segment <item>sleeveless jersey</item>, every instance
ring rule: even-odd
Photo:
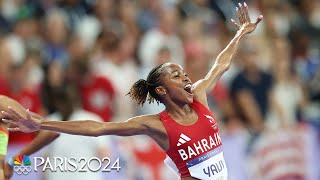
[[[160,113],[161,120],[166,130],[170,142],[170,146],[166,153],[175,164],[180,174],[181,178],[188,177],[192,177],[205,180],[227,180],[227,169],[224,158],[223,153],[221,138],[216,120],[210,110],[209,110],[199,102],[193,99],[193,103],[189,105],[195,110],[198,116],[197,122],[189,126],[180,125],[168,115],[168,113],[164,111]]]

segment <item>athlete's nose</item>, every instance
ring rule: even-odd
[[[191,84],[191,81],[189,77],[188,76],[184,76],[184,77],[183,81],[189,83],[190,82]]]

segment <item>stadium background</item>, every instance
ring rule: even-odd
[[[235,8],[237,1],[226,0],[47,0],[0,0],[0,93],[12,97],[29,109],[45,116],[62,109],[53,104],[55,99],[65,100],[65,106],[71,106],[93,112],[105,121],[123,121],[135,115],[160,112],[164,107],[155,105],[146,105],[142,108],[136,106],[126,94],[133,83],[140,78],[146,78],[148,71],[158,64],[169,61],[181,64],[194,82],[205,75],[217,55],[227,44],[236,32],[228,19],[236,17]],[[218,120],[223,138],[225,155],[231,180],[261,179],[270,180],[300,179],[320,180],[318,164],[320,157],[320,40],[320,0],[315,0],[247,0],[253,20],[261,13],[265,17],[256,31],[248,36],[242,44],[231,68],[222,78],[215,89],[208,93],[211,108]],[[164,153],[148,138],[141,136],[125,138],[108,137],[99,144],[90,145],[93,151],[104,150],[111,157],[120,157],[123,168],[120,173],[103,174],[102,179],[176,179],[163,163]],[[8,157],[15,154],[23,147],[31,142],[36,134],[10,133],[10,140]],[[60,146],[70,153],[89,147],[85,142],[63,142],[63,137],[59,137],[62,142],[55,142],[35,155],[42,156],[48,155],[55,146]],[[24,177],[15,175],[12,179],[49,179],[45,174],[32,173]],[[54,97],[56,90],[67,88],[73,93],[69,98]],[[56,151],[55,155],[64,156],[62,152]]]

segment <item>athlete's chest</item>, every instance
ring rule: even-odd
[[[177,127],[169,133],[170,148],[167,153],[177,166],[182,174],[189,173],[193,177],[201,179],[215,179],[227,180],[227,171],[226,166],[223,155],[222,141],[218,126],[216,121],[212,114],[198,114],[199,118],[196,124],[192,126],[182,127]]]
[[[202,154],[219,147],[222,143],[221,137],[219,131],[218,125],[216,119],[210,114],[198,114],[198,119],[196,123],[190,126],[178,126],[175,128],[167,128],[170,132],[169,131],[170,149],[173,151],[179,152],[179,154],[183,160],[191,159]]]
[[[199,119],[198,116],[197,112],[195,110],[194,112],[187,115],[183,117],[172,117],[172,121],[173,120],[179,125],[186,126],[190,126],[196,123],[197,123],[198,119]]]

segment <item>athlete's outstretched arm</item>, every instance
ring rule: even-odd
[[[67,121],[61,122],[43,121],[41,128],[42,129],[61,132],[64,133],[79,135],[92,136],[110,135],[127,136],[146,134],[147,127],[143,125],[143,119],[147,119],[149,118],[140,116],[141,117],[135,117],[128,120],[124,122],[99,122],[90,120],[82,121]]]
[[[144,122],[152,117],[153,115],[138,116],[130,119],[125,122],[99,122],[91,120],[79,121],[48,121],[44,119],[38,119],[31,117],[29,112],[27,111],[25,116],[22,115],[13,108],[9,107],[9,112],[2,111],[2,114],[8,118],[2,120],[11,125],[16,126],[13,128],[9,128],[10,131],[14,131],[31,132],[42,130],[47,130],[77,135],[92,136],[110,135],[127,136],[143,134],[146,134],[148,129]]]
[[[205,92],[209,90],[214,87],[216,83],[223,74],[225,72],[228,70],[235,55],[239,47],[241,41],[245,35],[250,33],[254,31],[259,23],[263,17],[261,14],[256,21],[257,22],[252,23],[249,16],[248,7],[245,2],[244,5],[239,3],[239,7],[236,8],[237,14],[240,24],[240,25],[235,22],[235,20],[231,19],[232,22],[238,30],[234,37],[223,51],[217,57],[214,64],[206,76],[202,79],[195,83],[193,91],[197,99],[198,98],[205,98],[203,97],[197,97],[198,96],[205,96]]]

